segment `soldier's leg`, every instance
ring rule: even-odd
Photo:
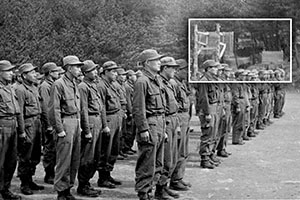
[[[150,135],[149,142],[142,141],[139,134],[137,134],[138,154],[135,171],[136,176],[135,181],[135,189],[140,197],[141,196],[152,192],[153,182],[158,181],[162,171],[163,157],[164,143],[163,145],[164,139],[164,122],[163,117],[159,116],[155,117],[149,117],[147,120],[149,125],[149,129],[148,131]],[[156,180],[153,179],[156,175]]]
[[[45,171],[45,175],[44,179],[45,183],[53,184],[54,182],[54,178],[55,172],[54,172],[56,156],[55,147],[55,130],[48,130],[50,131],[45,130],[44,137],[44,146],[43,150],[44,154],[43,159],[43,164]]]
[[[33,146],[31,154],[31,176],[33,176],[35,175],[36,167],[40,162],[41,156],[41,124],[40,119],[39,117],[35,117],[34,120],[33,125],[34,123],[33,130],[34,133],[33,138]],[[36,187],[36,191],[38,189],[43,189],[43,187],[40,188]]]

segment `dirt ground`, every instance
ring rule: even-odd
[[[288,92],[286,100],[286,104],[284,110],[286,114],[280,119],[272,119],[274,123],[262,131],[260,131],[258,136],[242,146],[231,145],[231,139],[227,148],[227,150],[233,154],[228,158],[222,160],[222,164],[218,167],[212,170],[200,168],[198,149],[200,135],[197,117],[193,117],[191,123],[194,130],[191,135],[190,140],[190,156],[187,167],[185,180],[192,184],[192,188],[186,192],[180,192],[180,200],[221,199],[300,199],[300,97],[300,93],[296,92]],[[129,159],[117,162],[115,169],[113,173],[113,177],[123,180],[123,185],[115,189],[103,189],[103,194],[98,198],[86,198],[76,195],[76,186],[72,190],[78,199],[86,200],[91,199],[103,199],[107,200],[122,199],[126,200],[137,199],[134,189],[134,172],[136,156],[131,156]],[[42,183],[44,174],[42,164],[40,163],[34,178],[38,183],[42,184],[47,188],[43,191],[37,192],[33,195],[29,196],[22,195],[23,199],[48,200],[56,199],[56,194],[53,190],[53,186]],[[18,178],[14,177],[12,184],[12,191],[20,193],[19,187],[20,183]],[[95,175],[91,182],[93,186],[97,188],[96,183],[98,175]]]

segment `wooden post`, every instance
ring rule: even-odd
[[[197,23],[194,27],[194,54],[193,58],[194,56],[193,69],[194,69],[193,73],[193,77],[197,77],[196,76],[198,72],[198,38],[199,40],[198,35],[198,28]]]

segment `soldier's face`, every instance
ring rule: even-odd
[[[158,59],[156,60],[151,60],[146,62],[146,63],[149,67],[151,71],[155,72],[159,72],[160,70],[161,65],[161,61]]]
[[[168,79],[174,78],[175,72],[176,71],[174,67],[167,67],[165,68],[166,74]]]
[[[85,74],[85,76],[92,80],[95,80],[97,76],[97,69],[93,69],[95,70],[89,71],[89,72]]]
[[[208,69],[208,73],[209,72],[214,75],[217,75],[218,71],[218,68],[216,67],[211,67]]]
[[[69,68],[69,72],[71,73],[74,78],[78,78],[81,74],[81,70],[80,66],[76,65],[74,65]]]
[[[37,83],[37,74],[35,70],[33,70],[25,74],[25,76],[24,76],[26,80],[33,83]]]
[[[109,81],[116,81],[116,78],[118,74],[117,75],[117,70],[115,69],[111,69],[113,70],[108,70],[106,71],[106,75]]]
[[[177,72],[177,76],[178,75],[180,79],[185,80],[187,80],[188,76],[188,73],[187,68],[186,70],[185,68],[180,70]]]
[[[3,80],[8,81],[10,81],[8,82],[12,81],[13,73],[11,70],[9,71],[4,71],[0,72],[0,76]]]
[[[136,82],[137,78],[137,76],[136,75],[132,75],[127,78],[131,80],[134,82]]]
[[[59,71],[52,71],[50,74],[53,79],[56,80],[59,78]]]
[[[125,82],[126,80],[126,75],[118,75],[118,80],[122,82]]]

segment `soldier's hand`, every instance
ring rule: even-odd
[[[145,142],[149,142],[149,132],[147,131],[142,132],[140,133],[141,141]]]
[[[109,127],[106,126],[103,130],[104,133],[108,135],[110,134],[110,130]]]
[[[168,141],[168,135],[169,134],[165,133],[165,143],[168,143],[169,139]]]
[[[210,122],[210,121],[212,118],[210,114],[205,116],[205,120],[208,122]]]
[[[57,134],[57,136],[61,138],[65,137],[66,135],[65,131],[63,131]]]
[[[124,114],[124,119],[127,119],[127,114]]]
[[[236,111],[238,113],[242,110],[239,108],[237,108]]]
[[[178,126],[175,131],[175,132],[179,138],[181,135],[181,130],[180,126]]]
[[[19,138],[25,139],[27,136],[25,132],[21,134],[19,134]]]
[[[88,142],[92,142],[92,134],[90,133],[86,134],[85,133],[85,138]]]
[[[51,132],[53,129],[53,127],[51,126],[47,128],[47,131]]]

